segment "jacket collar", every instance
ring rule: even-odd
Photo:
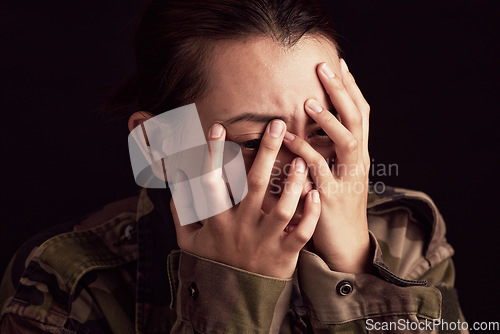
[[[137,214],[137,233],[138,249],[137,272],[136,313],[136,327],[138,333],[154,333],[168,327],[171,320],[175,317],[169,307],[171,298],[167,269],[167,256],[173,250],[178,249],[175,228],[170,208],[170,201],[171,195],[169,189],[142,189],[139,200]]]

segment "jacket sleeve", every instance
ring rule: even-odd
[[[349,274],[330,270],[326,263],[318,255],[305,250],[301,252],[298,265],[298,277],[303,300],[313,331],[320,333],[331,333],[348,332],[363,333],[374,331],[396,332],[401,330],[411,332],[439,333],[442,328],[440,323],[464,321],[454,286],[453,248],[446,242],[444,223],[434,204],[425,194],[404,190],[396,190],[400,192],[390,200],[381,200],[369,210],[369,225],[373,256],[374,274]]]
[[[171,307],[177,314],[177,320],[172,329],[172,333],[191,333],[195,332],[208,333],[277,333],[289,307],[289,303],[292,286],[292,280],[279,279],[248,272],[240,269],[199,257],[183,251],[177,251],[170,254],[168,258],[168,267],[172,298]]]

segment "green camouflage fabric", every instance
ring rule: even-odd
[[[301,252],[294,276],[288,280],[272,278],[249,272],[178,250],[174,226],[169,208],[170,194],[168,190],[142,189],[140,196],[113,203],[94,213],[45,232],[28,240],[17,252],[8,266],[0,288],[1,317],[0,333],[149,333],[383,333],[392,331],[383,328],[371,329],[369,323],[405,322],[420,325],[418,330],[396,331],[400,333],[437,333],[440,327],[430,327],[435,318],[449,322],[464,321],[454,287],[453,248],[446,242],[444,221],[430,198],[421,192],[387,187],[382,194],[370,190],[368,205],[369,228],[373,252],[374,274],[352,274],[332,271],[318,255],[305,249]]]

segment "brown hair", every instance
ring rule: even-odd
[[[136,75],[127,81],[113,93],[107,104],[107,110],[114,116],[129,116],[119,112],[121,108],[136,101],[138,110],[146,110],[156,114],[193,102],[204,93],[207,86],[206,67],[214,41],[233,39],[238,40],[258,35],[268,36],[282,45],[292,47],[304,34],[318,34],[330,39],[339,50],[336,40],[337,36],[331,25],[328,13],[315,0],[152,0],[147,7],[137,30],[135,40],[137,71]]]

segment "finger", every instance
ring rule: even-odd
[[[353,133],[356,138],[357,138],[361,144],[362,132],[362,116],[345,88],[340,76],[335,74],[331,68],[327,63],[323,63],[318,66],[317,73],[333,105],[341,117],[342,122],[349,131]]]
[[[335,144],[335,150],[337,155],[337,159],[339,163],[350,165],[356,163],[358,158],[358,141],[355,137],[332,113],[325,109],[314,99],[308,99],[305,104],[305,108],[311,118],[313,118],[316,123],[319,124],[324,131]]]
[[[207,218],[213,216],[230,209],[232,205],[226,184],[223,178],[222,169],[224,149],[225,130],[222,125],[216,123],[210,128],[208,137],[207,148],[204,153],[202,176],[200,176],[200,187],[194,193],[196,210],[203,218]]]
[[[321,213],[321,205],[320,196],[317,190],[313,189],[306,196],[303,215],[298,225],[288,229],[288,236],[284,240],[284,246],[292,251],[302,248],[311,238],[314,232]]]
[[[370,107],[368,103],[365,99],[361,91],[357,85],[354,78],[352,74],[349,70],[347,65],[344,59],[340,59],[342,79],[345,88],[348,93],[356,106],[363,116],[368,116],[370,111]]]
[[[316,187],[320,192],[320,194],[327,194],[329,185],[336,182],[328,164],[324,157],[318,152],[305,140],[288,132],[285,133],[284,143],[291,152],[303,158],[306,162],[309,168],[309,172]]]
[[[364,161],[369,164],[368,140],[369,136],[369,123],[370,107],[356,83],[354,77],[349,70],[347,65],[344,59],[340,59],[341,67],[341,72],[343,80],[344,85],[347,91],[360,112],[362,116],[363,138],[362,148],[363,152]]]
[[[211,164],[211,169],[214,170],[218,169],[222,170],[223,152],[224,147],[223,144],[225,140],[226,132],[224,128],[221,124],[216,123],[212,125],[209,131],[208,140],[209,145],[208,146],[210,152]]]
[[[201,227],[197,224],[192,223],[198,221],[193,205],[193,200],[187,177],[183,172],[179,170],[174,177],[174,183],[175,187],[172,193],[172,198],[170,202],[170,206],[174,222],[179,243],[184,242],[189,239],[189,235]]]
[[[260,214],[260,210],[270,179],[271,174],[276,158],[281,146],[284,134],[286,130],[286,124],[281,120],[275,119],[269,123],[264,133],[255,159],[247,175],[247,180],[248,192],[246,196],[242,201],[240,207],[244,208],[252,215]]]
[[[305,162],[302,158],[298,157],[293,160],[290,170],[290,173],[287,178],[285,184],[282,194],[275,207],[270,213],[269,216],[271,222],[264,228],[269,229],[269,233],[281,232],[287,226],[294,215],[302,193],[307,177],[307,167]]]

